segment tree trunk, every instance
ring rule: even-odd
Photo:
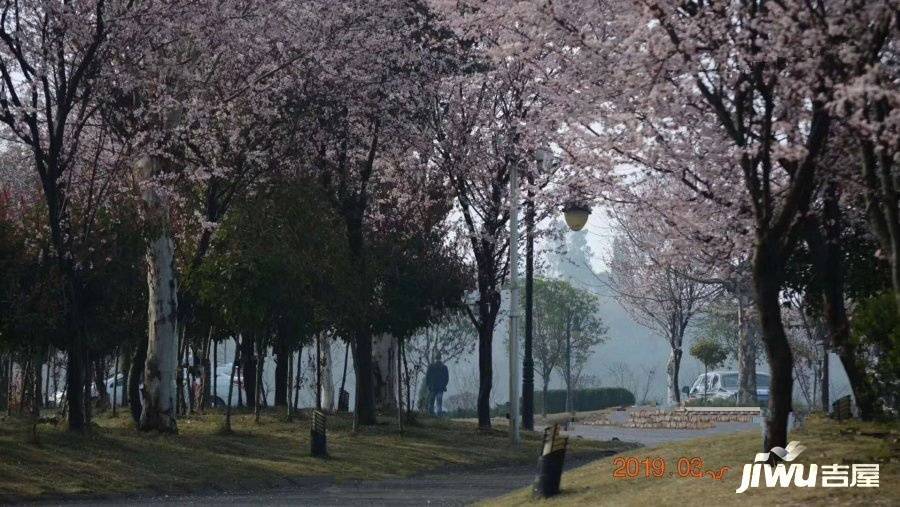
[[[820,381],[820,386],[821,404],[823,413],[828,414],[830,407],[830,392],[829,380],[830,376],[829,369],[829,351],[826,345],[823,342],[823,356]]]
[[[186,414],[188,410],[187,400],[185,398],[185,380],[188,352],[188,344],[185,335],[185,330],[183,326],[176,325],[177,347],[176,345],[177,355],[175,373],[175,400],[176,416]],[[176,323],[177,321],[177,313],[176,315]]]
[[[8,404],[8,380],[9,376],[8,369],[8,361],[6,355],[0,355],[0,411],[6,411]]]
[[[678,405],[681,401],[681,393],[679,385],[680,362],[683,354],[681,347],[670,343],[672,347],[666,369],[667,377],[667,388],[668,394],[667,398],[670,405]]]
[[[53,348],[49,347],[47,354],[46,365],[46,374],[43,387],[44,391],[42,401],[44,407],[49,407],[50,403],[51,370],[53,369],[53,362],[55,354]]]
[[[123,377],[123,383],[121,387],[121,396],[120,407],[124,407],[129,403],[128,380],[128,374],[131,368],[131,361],[133,353],[133,346],[126,343],[120,351],[120,372]]]
[[[200,355],[201,359],[201,381],[200,398],[198,401],[198,407],[201,412],[209,407],[212,393],[212,388],[211,383],[215,378],[215,374],[212,370],[210,356],[212,345],[212,337],[214,329],[211,325],[207,337],[204,341]]]
[[[240,383],[237,392],[237,407],[242,408],[245,406],[243,402],[243,393],[246,388],[245,381],[245,372],[242,366],[239,365],[240,377]]]
[[[326,411],[332,411],[335,406],[334,386],[333,377],[333,366],[331,348],[331,339],[327,334],[323,334],[322,339],[322,353],[323,359],[322,380],[322,402],[323,406]]]
[[[31,388],[32,380],[32,365],[33,361],[29,356],[23,353],[24,360],[20,370],[20,376],[21,380],[20,385],[18,405],[18,413],[23,416],[28,413],[27,409],[29,405],[29,398],[33,393]]]
[[[396,378],[395,364],[396,350],[396,342],[390,334],[381,334],[373,340],[373,350],[372,354],[374,370],[374,382],[377,410],[384,412],[390,412],[396,409],[393,388]]]
[[[95,356],[93,361],[94,367],[94,383],[98,393],[98,397],[97,406],[105,410],[110,406],[110,399],[105,380],[106,373],[106,367],[103,358]]]
[[[287,360],[286,369],[287,369],[285,387],[285,396],[286,416],[287,422],[293,422],[293,405],[291,402],[292,398],[293,378],[293,353],[288,349],[285,357],[280,358],[279,361]]]
[[[128,386],[127,384],[129,403],[132,416],[135,423],[139,423],[142,410],[142,404],[141,385],[143,381],[144,370],[147,354],[147,337],[143,336],[141,341],[135,349],[128,375]]]
[[[235,349],[230,376],[227,401],[225,411],[226,411],[225,418],[224,428],[226,432],[231,432],[231,423],[232,403],[235,379],[235,374],[240,361],[240,354],[241,348],[237,338],[235,338]]]
[[[376,418],[374,376],[372,356],[372,337],[369,331],[365,330],[357,334],[354,355],[356,370],[356,385],[355,422],[360,425],[373,425],[377,422]]]
[[[59,378],[60,374],[59,361],[60,360],[58,351],[55,351],[54,357],[52,375],[53,389],[53,393],[59,393]],[[58,403],[61,400],[57,400]]]
[[[706,404],[708,397],[708,364],[704,362],[704,386],[703,403]]]
[[[259,425],[260,419],[260,412],[263,395],[262,376],[266,352],[261,340],[256,340],[257,349],[256,360],[255,380],[256,388],[254,399],[254,406],[255,422]]]
[[[739,329],[738,362],[739,378],[738,401],[742,405],[756,404],[757,397],[756,374],[756,350],[751,329],[751,320],[748,316],[748,303],[744,290],[742,280],[737,280],[738,320]]]
[[[243,335],[240,344],[241,349],[240,354],[240,358],[241,362],[240,367],[243,384],[243,399],[248,407],[255,407],[255,401],[257,388],[256,381],[255,337],[251,334]]]
[[[347,370],[349,361],[350,343],[348,342],[345,346],[345,353],[342,371],[341,381],[339,393],[339,398],[345,391]],[[339,408],[344,409],[340,407]]]
[[[316,346],[315,353],[316,358],[315,363],[315,406],[316,410],[322,410],[322,389],[321,385],[322,379],[321,368],[322,370],[321,339],[321,332],[315,336],[315,342]]]
[[[82,360],[86,368],[83,377],[83,383],[80,387],[82,392],[84,403],[84,418],[85,426],[90,427],[92,420],[91,387],[93,381],[92,364],[86,351]]]
[[[42,374],[43,360],[46,355],[45,351],[39,350],[35,355],[33,370],[34,380],[33,384],[32,405],[32,417],[35,419],[39,419],[40,415],[40,410],[42,406],[42,386],[43,376]]]
[[[479,389],[477,402],[478,424],[480,429],[491,429],[490,406],[490,395],[492,387],[492,379],[493,373],[492,366],[492,350],[493,324],[489,326],[485,324],[479,330],[479,341],[478,345],[479,353],[478,359],[479,369]]]
[[[784,447],[787,443],[787,425],[792,406],[793,378],[793,358],[783,325],[780,302],[780,275],[782,271],[778,252],[763,239],[759,239],[754,260],[754,285],[755,297],[763,339],[766,345],[767,357],[771,372],[770,390],[764,447],[766,451],[776,446]]]
[[[399,432],[403,433],[403,397],[402,393],[401,354],[402,345],[399,338],[397,338],[396,355],[396,371],[397,373],[396,378],[397,412],[397,420]]]
[[[213,350],[212,355],[212,374],[211,372],[212,379],[211,386],[213,399],[218,399],[217,385],[218,383],[218,342],[214,340],[212,346]]]
[[[117,415],[118,395],[119,391],[118,387],[119,385],[119,381],[118,377],[119,373],[120,359],[119,349],[117,348],[114,357],[113,387],[112,400],[112,416],[115,418]]]
[[[69,347],[66,369],[66,376],[67,380],[66,389],[66,401],[68,408],[68,429],[75,431],[82,431],[85,427],[85,402],[83,386],[84,382],[83,359],[83,352],[78,344]]]
[[[294,380],[294,387],[293,408],[295,412],[298,409],[299,399],[299,394],[302,382],[302,358],[303,348],[301,343],[298,349],[296,364],[296,374]]]
[[[549,385],[548,376],[549,378],[549,373],[544,376],[543,384],[542,389],[542,415],[545,419],[548,413],[547,402],[547,397]]]
[[[149,190],[143,195],[155,225],[158,229],[154,238],[147,247],[148,317],[149,327],[142,399],[143,408],[138,426],[144,431],[155,430],[163,432],[177,432],[175,405],[176,394],[174,390],[176,377],[178,345],[177,306],[177,289],[174,247],[168,228],[168,210],[161,196],[153,190]]]
[[[374,368],[372,356],[373,340],[367,316],[371,302],[371,286],[368,274],[367,258],[363,230],[363,223],[366,203],[363,197],[346,208],[344,216],[347,228],[348,246],[351,260],[357,269],[362,299],[362,303],[352,336],[355,345],[354,352],[354,366],[356,375],[354,419],[354,429],[359,425],[372,425],[377,424],[374,381]],[[373,154],[377,144],[377,135],[371,147]]]
[[[894,168],[893,154],[888,150],[880,149],[869,139],[862,137],[858,140],[862,153],[863,182],[866,186],[866,195],[867,207],[871,229],[879,240],[883,251],[889,255],[891,267],[891,278],[897,311],[900,315],[900,208],[898,208],[898,193],[900,193]],[[879,111],[876,116],[883,120],[883,112]]]
[[[402,342],[400,348],[400,353],[402,357],[403,365],[403,377],[405,378],[406,396],[406,401],[407,417],[409,417],[413,409],[413,402],[411,396],[411,378],[409,373],[409,369],[406,352],[405,342]]]
[[[807,220],[804,229],[806,240],[811,252],[816,278],[822,288],[824,315],[829,335],[825,342],[833,347],[844,366],[859,412],[860,419],[871,420],[875,414],[878,395],[866,372],[864,358],[860,357],[855,343],[850,334],[850,324],[844,300],[843,275],[843,255],[840,242],[840,213],[835,185],[832,181],[826,189],[824,203],[823,220],[820,222],[813,218]],[[819,226],[824,228],[824,238]]]
[[[290,360],[291,354],[288,348],[285,344],[286,337],[280,333],[276,338],[274,355],[276,361],[275,370],[275,391],[274,406],[279,407],[284,407],[288,405],[289,389],[289,380]]]

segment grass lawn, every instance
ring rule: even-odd
[[[642,467],[637,478],[613,478],[614,468],[613,457],[600,460],[565,474],[562,479],[563,494],[540,503],[574,505],[767,505],[772,504],[855,505],[900,505],[900,427],[896,424],[850,422],[838,423],[819,417],[811,417],[804,428],[792,434],[790,439],[798,441],[807,448],[794,463],[815,463],[819,465],[819,477],[815,488],[752,488],[741,494],[734,493],[740,484],[743,464],[752,462],[756,453],[761,451],[760,433],[755,431],[724,436],[708,437],[625,452],[619,456],[633,456],[641,460],[647,457],[661,457],[666,460],[667,472],[662,478],[646,478]],[[822,465],[851,463],[880,463],[880,488],[821,488]],[[675,471],[679,457],[703,457],[705,470],[731,467],[720,482],[707,476],[701,479],[669,477],[667,471]],[[530,490],[522,489],[511,494],[485,503],[492,505],[519,505],[533,502]]]
[[[95,418],[93,430],[83,435],[69,434],[62,426],[38,425],[38,443],[33,443],[32,425],[23,420],[0,418],[0,502],[55,497],[124,495],[138,493],[175,493],[207,490],[228,491],[258,489],[288,484],[293,479],[304,477],[332,477],[338,480],[388,478],[408,475],[449,465],[474,466],[514,461],[534,462],[539,454],[539,434],[526,434],[524,445],[512,452],[505,432],[498,430],[485,434],[477,431],[475,425],[444,420],[426,419],[398,434],[395,423],[387,422],[352,434],[350,416],[329,416],[329,459],[312,458],[309,453],[309,418],[303,413],[291,423],[284,422],[284,413],[271,412],[264,415],[260,424],[255,424],[251,414],[233,416],[233,434],[225,435],[220,430],[223,415],[214,413],[179,420],[179,434],[171,435],[138,432],[126,415],[115,419],[102,415]],[[606,449],[622,449],[621,445],[581,441],[575,443],[577,453]]]

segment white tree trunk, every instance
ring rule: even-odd
[[[376,403],[377,409],[384,411],[391,411],[396,409],[396,403],[394,389],[396,382],[396,355],[397,351],[396,340],[390,335],[384,334],[373,338],[373,356]]]
[[[148,345],[142,393],[142,410],[139,427],[143,430],[155,430],[167,432],[176,432],[175,393],[177,357],[177,288],[174,249],[168,222],[168,209],[164,197],[152,186],[142,193],[146,205],[147,219],[152,235],[146,253],[148,292]],[[144,160],[142,169],[154,175],[159,165],[158,160]]]
[[[323,335],[321,347],[323,357],[321,359],[323,365],[321,382],[322,392],[322,406],[324,410],[329,411],[334,410],[334,387],[333,378],[332,355],[331,349],[332,341],[327,335]]]

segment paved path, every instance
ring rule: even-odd
[[[192,496],[176,495],[172,496],[142,497],[71,502],[64,504],[97,505],[157,505],[161,504],[196,505],[363,505],[371,507],[385,505],[466,505],[477,501],[502,495],[531,484],[535,478],[536,460],[534,465],[523,464],[488,467],[478,466],[467,469],[454,468],[444,472],[433,472],[406,478],[375,481],[337,482],[330,479],[318,478],[301,479],[290,487],[260,492],[237,492],[205,493]],[[591,453],[566,460],[566,471],[604,457],[604,453]]]

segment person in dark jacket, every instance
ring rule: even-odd
[[[442,398],[449,382],[449,372],[447,367],[441,360],[440,354],[438,354],[435,361],[428,367],[425,380],[429,393],[428,412],[434,415],[440,416],[443,412],[442,405]]]

